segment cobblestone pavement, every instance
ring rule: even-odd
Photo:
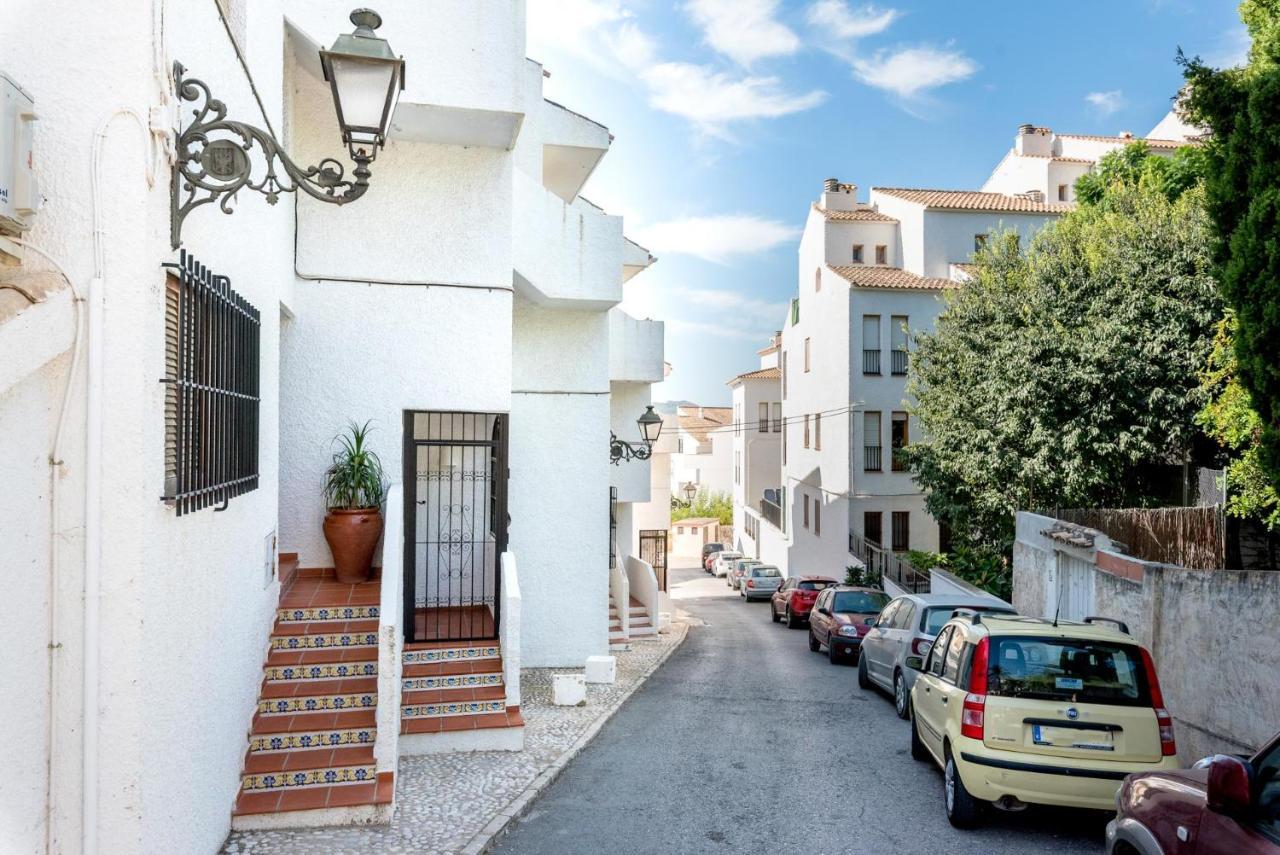
[[[232,832],[223,849],[224,853],[264,855],[271,853],[424,853],[457,853],[525,791],[541,774],[552,768],[596,722],[610,714],[616,704],[643,680],[648,671],[686,636],[687,624],[677,622],[670,632],[651,639],[633,642],[629,651],[617,652],[617,681],[611,685],[589,685],[585,707],[557,707],[551,704],[552,674],[573,672],[570,668],[521,670],[522,712],[526,723],[524,752],[472,752],[401,758],[397,779],[396,809],[391,825],[279,831]]]

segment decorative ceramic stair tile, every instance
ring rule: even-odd
[[[277,612],[277,620],[281,622],[352,621],[365,620],[377,620],[379,616],[379,606],[355,606],[345,605],[343,606],[295,608],[280,608]]]
[[[478,715],[488,713],[505,713],[506,709],[505,699],[485,701],[468,701],[402,706],[402,719],[455,716],[462,715]]]
[[[263,828],[276,824],[271,814],[299,811],[328,811],[308,815],[305,821],[319,824],[388,817],[394,790],[394,773],[378,773],[373,754],[376,731],[379,581],[352,585],[338,584],[330,572],[301,569],[282,594],[263,672],[263,682],[248,741],[239,794],[233,813],[233,826]],[[280,823],[296,825],[297,819],[279,819]]]
[[[496,644],[469,646],[453,646],[406,649],[403,654],[403,664],[410,665],[500,658],[500,647]]]
[[[499,672],[454,674],[446,674],[431,676],[407,677],[402,680],[402,693],[439,689],[452,689],[475,688],[489,686],[503,686],[503,674]]]
[[[411,647],[404,652],[401,706],[401,733],[434,740],[433,734],[446,734],[470,731],[492,732],[498,728],[519,728],[524,725],[518,707],[507,707],[500,646],[493,642],[459,643]],[[468,743],[468,750],[491,750],[496,747],[504,747],[510,740],[504,736],[496,743],[481,734],[472,734],[481,741]],[[439,750],[458,750],[456,745],[452,747]]]

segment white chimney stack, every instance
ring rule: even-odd
[[[824,181],[823,192],[819,203],[821,208],[830,211],[847,211],[854,210],[856,206],[856,185],[841,183],[837,178],[829,178]]]

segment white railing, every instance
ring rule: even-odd
[[[660,592],[656,576],[652,565],[634,556],[627,555],[625,559],[626,575],[631,593],[648,612],[655,631],[660,630]],[[620,605],[620,610],[629,610],[629,599]]]
[[[375,762],[378,771],[396,771],[398,762],[398,739],[400,727],[402,678],[403,614],[403,492],[401,484],[394,484],[389,489],[384,507],[384,529],[382,550],[379,616],[378,701],[376,713]]]
[[[500,561],[501,584],[500,641],[503,666],[503,677],[506,689],[506,703],[507,707],[520,706],[520,678],[521,610],[522,601],[515,556],[510,551],[502,553]]]
[[[629,638],[629,618],[630,584],[627,574],[624,570],[625,562],[615,542],[614,555],[617,557],[609,571],[609,581],[610,597],[616,608],[620,622],[620,635],[624,638]]]

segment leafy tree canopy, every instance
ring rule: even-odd
[[[691,503],[682,501],[673,495],[671,502],[671,519],[674,521],[693,518],[717,518],[722,525],[731,525],[733,521],[732,499],[729,493],[721,491],[711,492],[702,488]]]
[[[1280,486],[1280,240],[1280,74],[1280,0],[1245,0],[1239,11],[1253,39],[1247,66],[1220,71],[1210,68],[1197,59],[1183,60],[1187,83],[1184,107],[1189,119],[1211,131],[1204,145],[1206,206],[1212,226],[1213,258],[1224,298],[1234,311],[1235,388],[1257,414],[1256,451],[1249,452],[1253,474],[1273,491]]]
[[[1208,227],[1199,186],[1169,194],[1165,168],[1147,163],[1153,157],[1136,145],[1106,162],[1100,193],[1038,234],[1024,254],[1014,232],[991,236],[976,257],[975,279],[952,292],[932,334],[921,335],[911,365],[910,389],[925,438],[907,449],[911,469],[935,518],[949,523],[959,543],[1006,552],[1012,544],[1014,513],[1020,509],[1105,505],[1134,500],[1131,474],[1140,462],[1183,460],[1197,431],[1193,419],[1206,399],[1199,382],[1221,311],[1207,247]]]

